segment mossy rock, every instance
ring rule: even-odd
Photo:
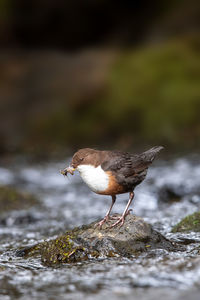
[[[173,227],[172,231],[173,233],[180,232],[184,232],[191,231],[200,232],[200,211],[187,216],[184,218],[177,224]]]
[[[13,187],[7,186],[0,186],[0,214],[13,210],[16,210],[27,209],[30,207],[39,203],[37,199],[32,195],[26,192],[21,192],[17,190]]]
[[[138,255],[143,252],[149,251],[151,249],[164,249],[170,251],[176,249],[176,245],[168,240],[158,232],[153,229],[151,225],[145,222],[142,218],[128,214],[125,223],[122,227],[109,228],[115,220],[110,220],[108,223],[103,225],[101,230],[96,225],[95,227],[96,222],[76,228],[55,239],[27,248],[23,249],[17,251],[17,255],[22,256],[34,257],[40,255],[42,262],[48,265],[53,266],[63,263],[68,263],[84,261],[92,258],[105,257],[118,257],[122,256],[129,257],[133,255]]]

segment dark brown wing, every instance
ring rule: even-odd
[[[117,180],[119,184],[125,186],[127,191],[135,189],[133,188],[142,182],[146,176],[148,167],[152,162],[156,155],[163,147],[155,147],[140,154],[133,155],[127,152],[113,151],[109,153],[106,160],[102,163],[102,167],[104,171],[111,171],[114,173]]]
[[[102,163],[102,167],[104,171],[110,171],[114,174],[116,179],[119,184],[123,186],[125,192],[133,191],[135,187],[136,186],[143,181],[146,175],[147,171],[148,165],[141,160],[139,156],[140,155],[132,155],[128,153],[124,152],[112,152],[112,155],[110,155],[110,158]]]
[[[151,162],[152,161],[147,160],[142,154],[140,155],[133,155],[126,152],[114,151],[112,151],[107,159],[102,163],[102,167],[104,171],[121,172],[127,177],[141,171],[148,166]]]
[[[105,157],[105,161],[101,164],[102,168],[104,171],[108,171],[117,172],[123,170],[125,173],[130,171],[132,164],[131,156],[130,154],[126,152],[114,151],[107,151],[108,156],[107,154]]]

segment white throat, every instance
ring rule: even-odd
[[[95,167],[91,165],[79,165],[77,168],[78,172],[79,170],[80,175],[85,183],[90,187],[90,189],[97,193],[105,191],[108,187],[109,183],[109,178],[105,171],[102,169],[100,165],[97,167]]]

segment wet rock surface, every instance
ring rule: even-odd
[[[128,215],[123,226],[110,228],[110,226],[116,221],[112,220],[103,225],[101,229],[96,225],[96,222],[80,227],[78,227],[55,239],[50,241],[17,251],[16,254],[20,256],[24,255],[29,256],[40,255],[43,263],[50,265],[61,263],[77,262],[87,260],[90,258],[107,257],[119,257],[117,256],[130,257],[133,255],[138,255],[141,253],[150,249],[163,249],[169,251],[178,249],[175,245],[158,232],[153,229],[151,225],[145,222],[142,218],[132,215]]]
[[[145,251],[149,248],[153,249],[157,249],[159,248],[169,250],[176,249],[169,240],[168,240],[158,232],[153,229],[151,225],[147,223],[140,217],[133,215],[128,215],[123,226],[121,227],[117,226],[113,228],[109,227],[116,221],[111,220],[107,223],[103,225],[101,230],[97,227],[95,222],[83,227],[80,232],[80,240],[86,245],[92,247],[101,253],[105,255],[109,255],[110,251],[114,250],[114,253],[125,256]]]

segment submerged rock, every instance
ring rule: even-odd
[[[172,232],[174,233],[178,232],[182,232],[191,231],[200,232],[200,211],[187,216],[184,218],[177,224],[173,227]]]
[[[39,201],[32,195],[26,192],[20,192],[13,187],[7,186],[0,186],[0,215],[1,215],[6,212],[13,210],[19,210],[26,209],[39,203]]]
[[[171,203],[180,201],[181,199],[184,195],[184,191],[182,187],[173,186],[173,185],[166,184],[159,189],[158,193],[159,197],[159,201],[163,203]]]
[[[76,228],[55,239],[24,249],[18,251],[16,255],[25,256],[31,256],[40,255],[43,263],[50,265],[54,265],[60,263],[66,263],[82,261],[90,258],[124,256],[138,255],[141,253],[150,249],[156,249],[175,250],[176,246],[159,233],[153,229],[151,225],[145,222],[142,218],[132,215],[128,215],[124,224],[121,228],[117,227],[112,228],[108,227],[115,221],[111,220],[108,223],[103,225],[101,230],[96,225],[95,227],[96,222]]]

